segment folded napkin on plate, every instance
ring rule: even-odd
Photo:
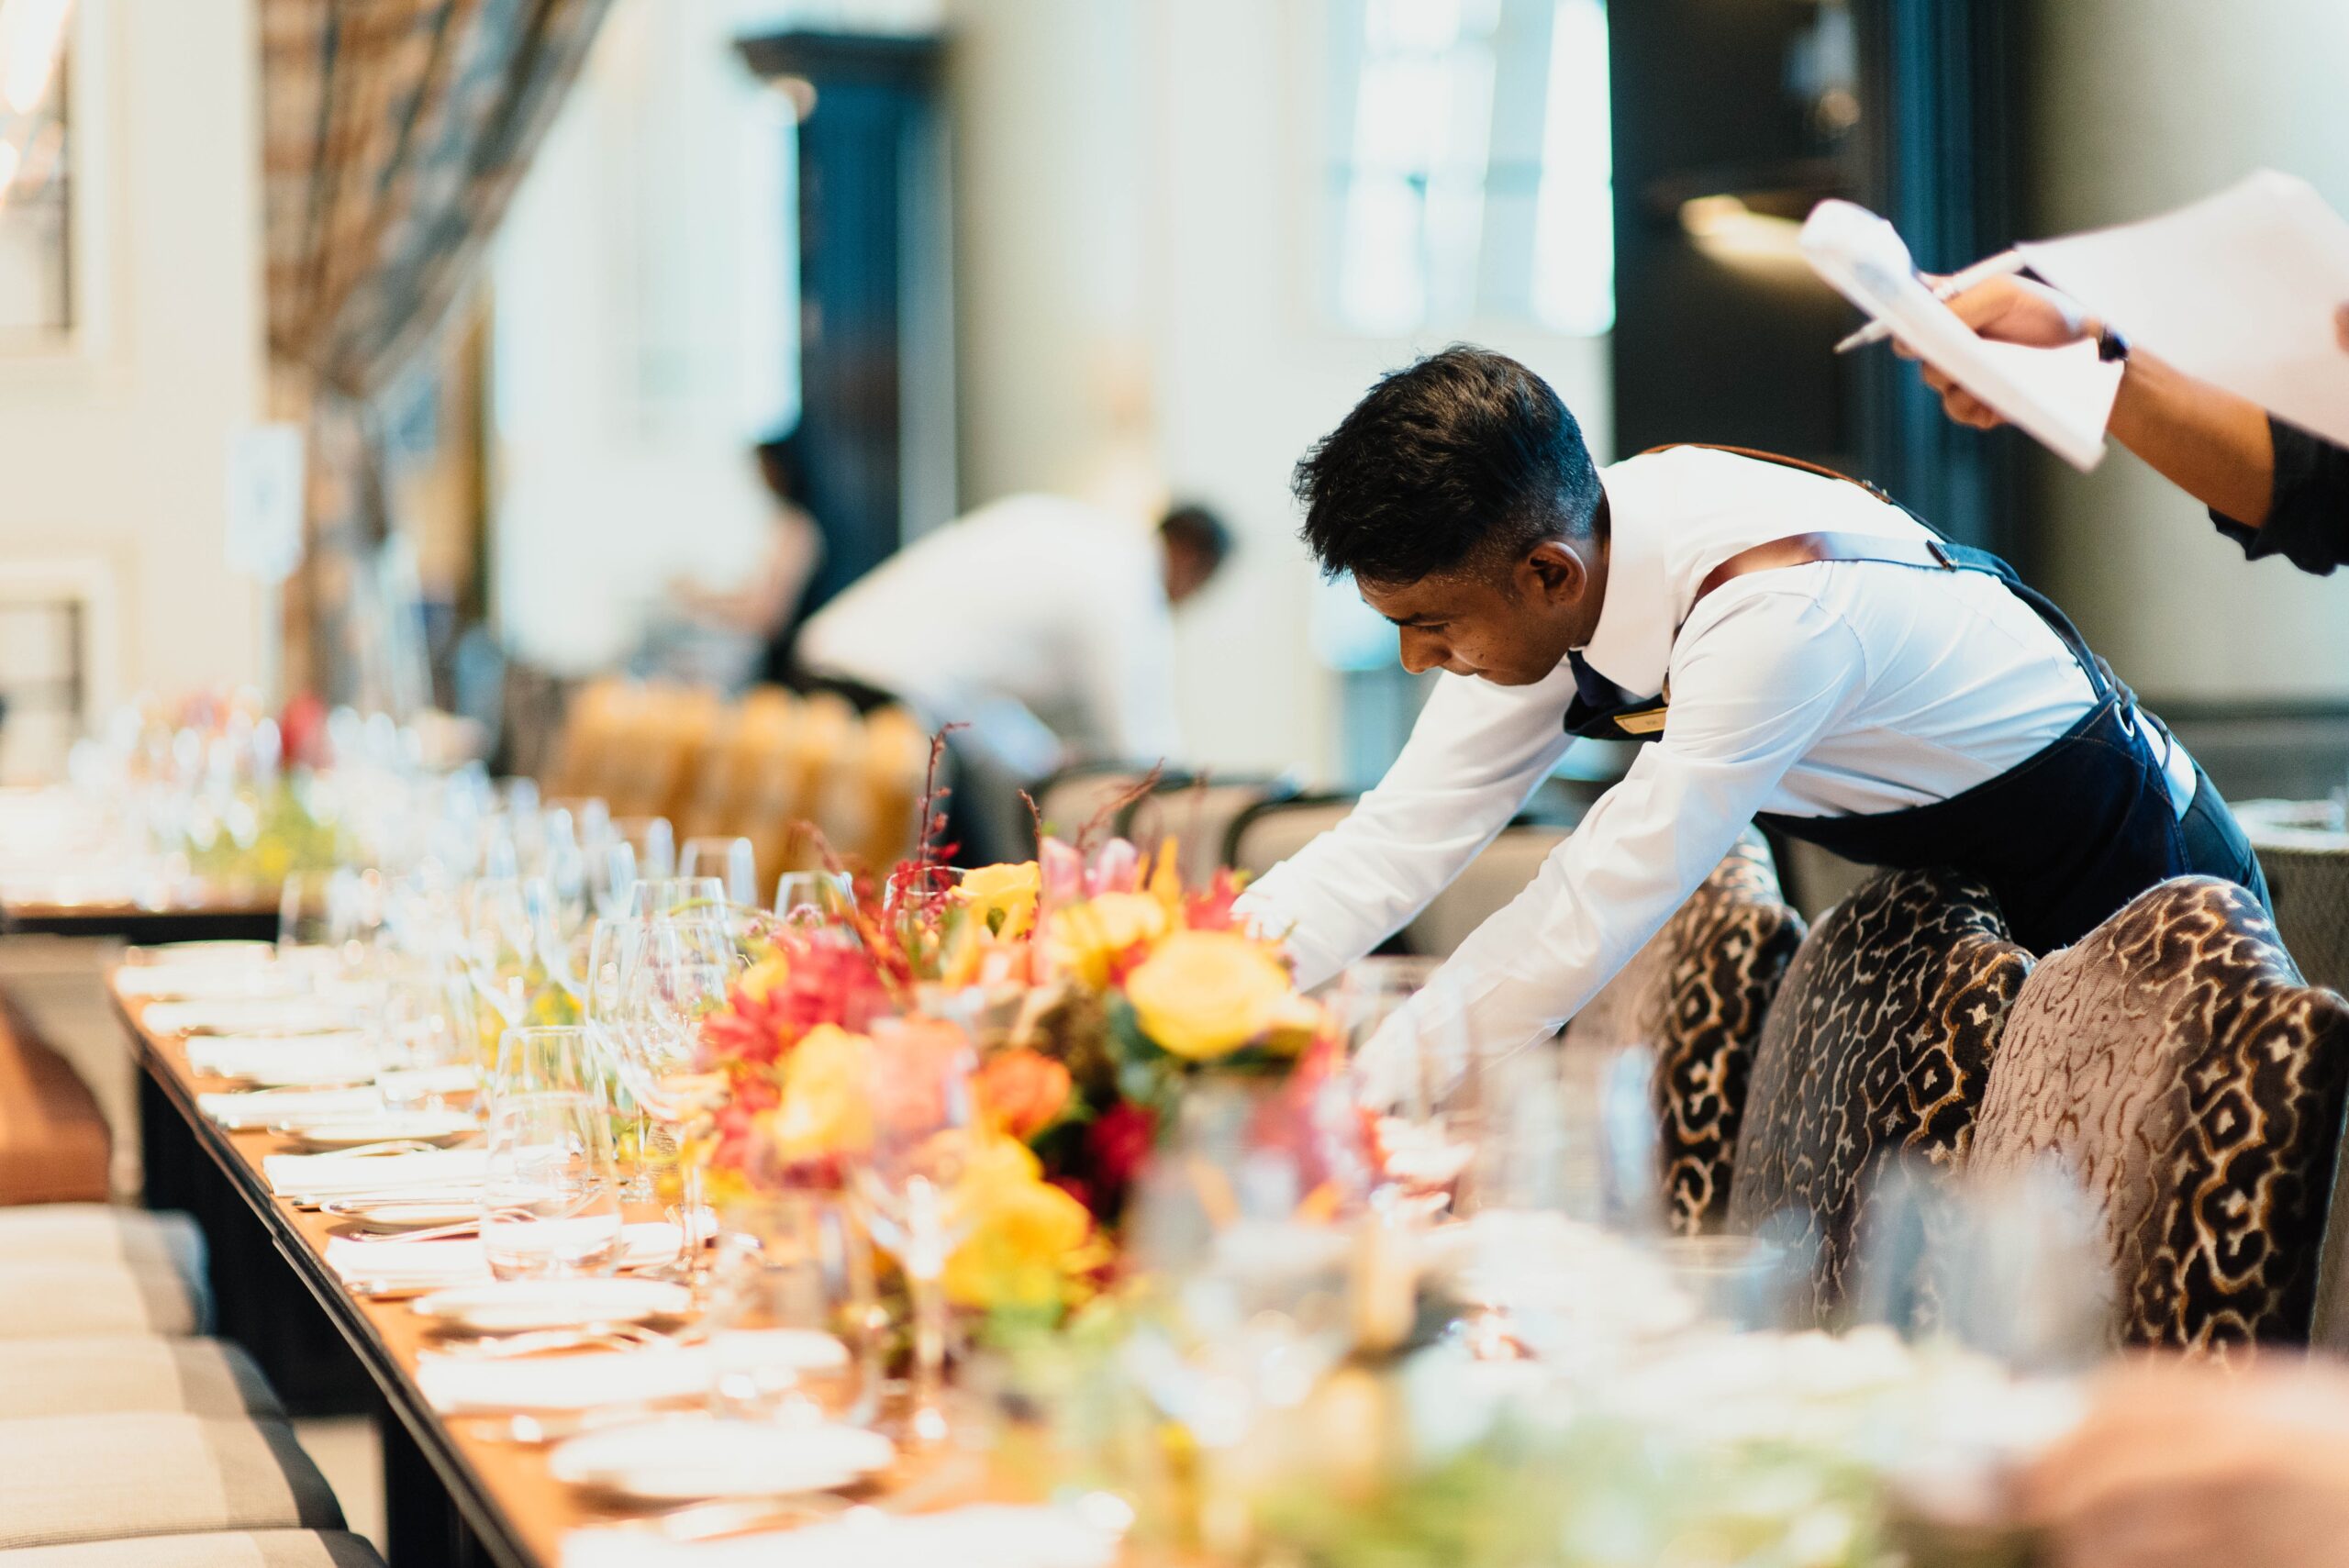
[[[574,1531],[563,1539],[561,1568],[1100,1568],[1117,1559],[1119,1538],[1067,1507],[974,1505],[939,1512],[899,1517],[871,1511],[799,1529],[692,1545],[668,1542],[641,1530],[596,1529]]]
[[[371,1115],[382,1109],[378,1092],[371,1087],[317,1089],[278,1089],[204,1093],[196,1095],[199,1110],[218,1126],[230,1130],[245,1130],[286,1123]]]
[[[347,1006],[320,1000],[315,995],[184,1001],[159,1001],[149,1006],[141,1016],[142,1024],[155,1033],[259,1034],[263,1033],[297,1034],[349,1029],[357,1021],[354,1010]]]
[[[419,1357],[416,1377],[429,1405],[444,1415],[507,1411],[582,1411],[601,1407],[699,1398],[708,1393],[714,1375],[714,1352],[704,1345],[499,1359],[428,1354]],[[816,1368],[841,1365],[848,1352],[836,1338],[809,1330],[779,1329],[740,1332],[725,1352],[729,1366],[755,1360],[764,1363]]]
[[[304,978],[279,972],[267,965],[239,965],[225,963],[172,963],[122,968],[115,976],[116,989],[128,999],[162,999],[188,1003],[266,1000],[298,997],[308,990]]]
[[[394,1285],[455,1285],[487,1282],[491,1276],[478,1237],[415,1241],[338,1237],[328,1240],[325,1261],[340,1277]],[[675,1260],[683,1241],[678,1226],[661,1220],[623,1226],[621,1268],[650,1267]]]
[[[240,1080],[265,1086],[327,1086],[369,1083],[375,1077],[376,1057],[365,1035],[351,1030],[306,1035],[212,1035],[189,1038],[186,1046],[189,1066],[195,1073]]]
[[[264,1174],[275,1195],[326,1199],[357,1193],[427,1191],[442,1188],[478,1188],[486,1172],[486,1153],[476,1148],[385,1155],[352,1156],[332,1153],[314,1155],[273,1154],[263,1157]]]

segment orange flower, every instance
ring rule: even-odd
[[[992,1055],[977,1073],[974,1085],[977,1104],[991,1124],[1024,1142],[1055,1122],[1067,1104],[1072,1087],[1070,1073],[1063,1063],[1024,1047]]]

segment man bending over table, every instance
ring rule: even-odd
[[[1649,742],[1523,893],[1464,940],[1402,1027],[1440,1007],[1464,1007],[1481,1040],[1537,1039],[1572,1017],[1664,922],[1755,820],[1865,864],[1954,867],[1993,889],[2018,940],[2039,951],[2074,941],[2147,886],[2183,873],[2211,873],[2266,895],[2256,861],[2223,801],[2189,756],[2091,654],[2065,618],[1992,556],[1947,543],[1870,486],[1788,460],[1698,446],[1667,448],[1598,470],[1571,414],[1543,380],[1501,354],[1458,346],[1385,378],[1297,468],[1306,539],[1326,573],[1351,573],[1364,601],[1398,626],[1405,667],[1444,672],[1394,767],[1345,819],[1252,887],[1242,906],[1262,929],[1286,931],[1302,984],[1318,985],[1404,925],[1499,832],[1577,735]]]

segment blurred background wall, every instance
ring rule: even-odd
[[[256,50],[251,0],[84,0],[70,21],[64,66],[76,112],[68,128],[75,269],[71,333],[58,339],[11,343],[0,359],[0,593],[15,601],[83,605],[85,711],[97,714],[136,691],[200,683],[265,683],[273,677],[273,596],[227,561],[227,469],[231,436],[262,417]],[[11,622],[23,639],[0,647],[0,675],[65,678],[67,662],[53,641],[61,617],[28,614]],[[19,773],[55,752],[45,689],[18,701],[0,774]]]

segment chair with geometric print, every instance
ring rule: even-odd
[[[1945,870],[1881,872],[1831,910],[1802,941],[1769,1012],[1753,1068],[1729,1202],[1729,1228],[1749,1233],[1782,1216],[1793,1222],[1789,1243],[1811,1250],[1812,1307],[1822,1320],[1840,1311],[1867,1221],[1877,1162],[1903,1156],[1945,1171],[1964,1164],[2003,1023],[2031,969],[2032,958],[2011,937],[1988,889]]]
[[[1993,1180],[2053,1157],[2067,1167],[2099,1208],[2117,1293],[2112,1325],[2116,1340],[2206,1353],[2255,1342],[2306,1343],[2315,1317],[2321,1245],[2349,1078],[2349,1000],[2304,983],[2264,908],[2241,887],[2211,877],[2181,877],[2149,889],[2076,944],[2042,960],[2012,1009],[1976,1127],[1968,1179]]]

